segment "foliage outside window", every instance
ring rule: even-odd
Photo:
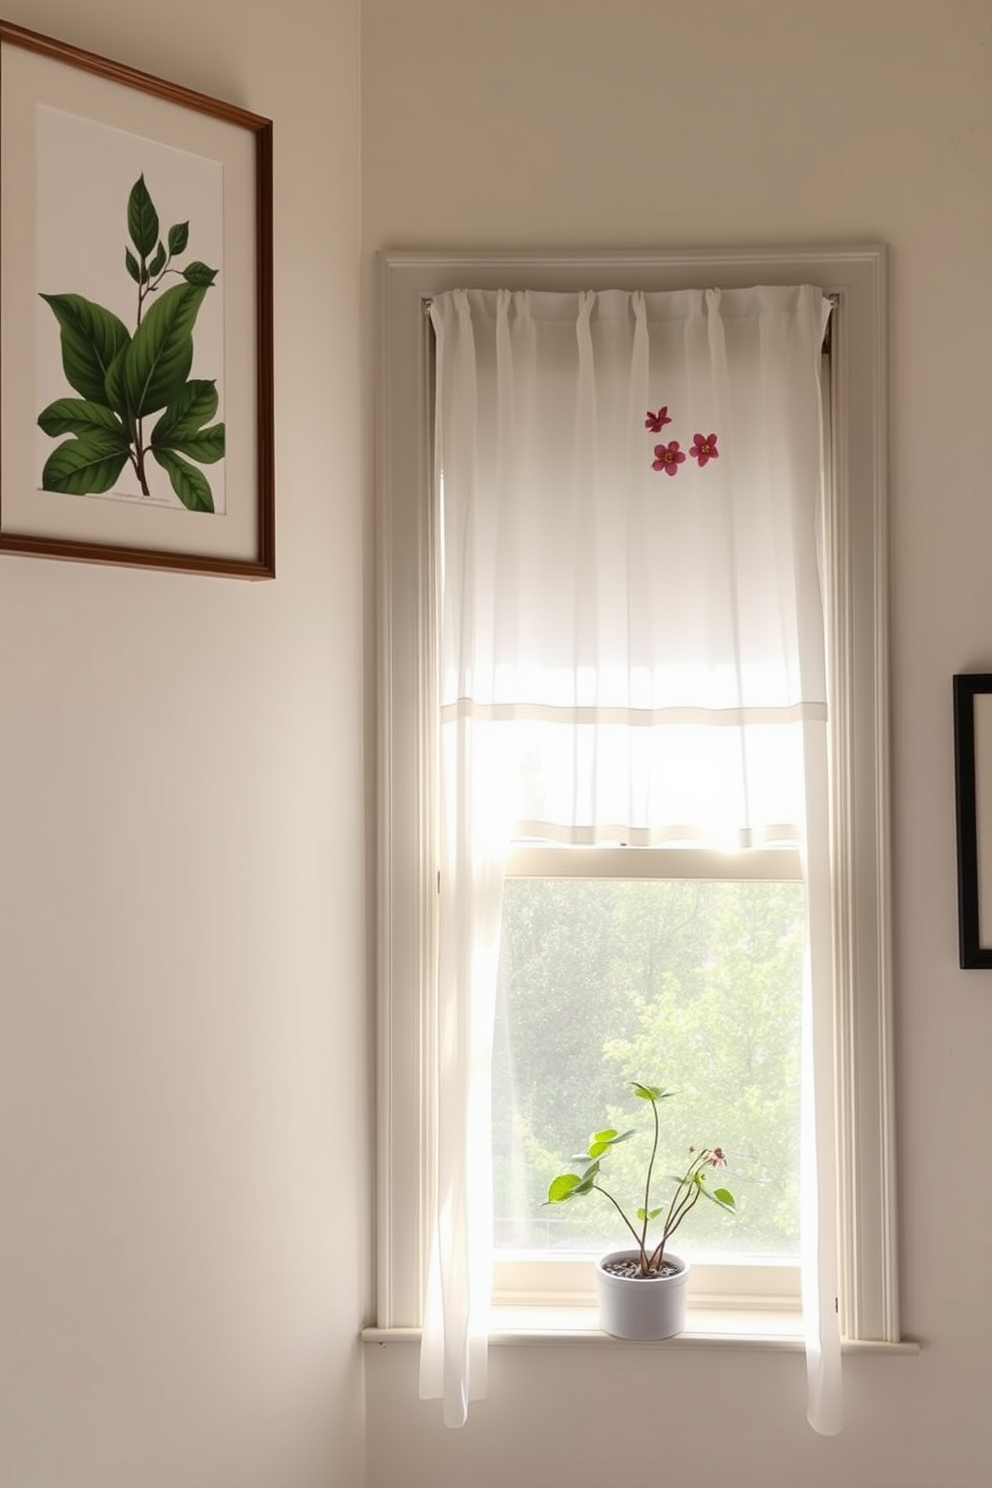
[[[679,1096],[662,1108],[662,1159],[676,1164],[701,1133],[714,1134],[728,1154],[727,1182],[738,1201],[736,1223],[702,1205],[686,1222],[681,1245],[696,1251],[798,1257],[799,1245],[800,1012],[805,906],[803,884],[696,880],[539,879],[516,877],[506,881],[493,1077],[495,1229],[496,1249],[597,1250],[623,1239],[607,1206],[543,1207],[549,1182],[574,1153],[577,1133],[590,1133],[604,1121],[619,1128],[630,1124],[622,1092],[637,1071],[654,1067]],[[611,1180],[621,1192],[636,1187],[637,1153],[622,1147],[610,1154]]]

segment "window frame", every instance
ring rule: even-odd
[[[652,847],[570,846],[526,843],[510,847],[504,878],[570,878],[618,880],[704,880],[712,882],[803,882],[801,854],[796,847],[759,848],[730,852],[707,848],[668,845]],[[801,1257],[729,1252],[721,1254],[693,1253],[687,1296],[689,1309],[711,1312],[728,1310],[776,1315],[801,1312]],[[591,1254],[579,1251],[566,1256],[511,1248],[493,1250],[493,1306],[499,1309],[593,1307],[596,1299]],[[692,1252],[691,1244],[677,1247],[683,1255]]]
[[[836,301],[831,332],[828,539],[824,579],[829,621],[830,726],[835,978],[833,1015],[835,1036],[840,1330],[843,1339],[899,1341],[893,1080],[888,782],[886,339],[885,248],[862,247],[581,254],[385,252],[378,256],[377,418],[375,456],[378,584],[377,1065],[376,1304],[379,1329],[419,1327],[429,1242],[428,1205],[435,1117],[429,1099],[433,1023],[436,893],[430,748],[434,686],[431,638],[435,596],[431,458],[432,346],[426,310],[432,297],[446,289],[503,287],[558,291],[609,288],[656,290],[815,282]]]

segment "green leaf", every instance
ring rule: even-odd
[[[105,379],[106,402],[128,428],[133,430],[133,421],[129,407],[123,381],[123,369],[127,348],[125,345],[110,364]]]
[[[734,1199],[730,1191],[722,1188],[711,1192],[703,1185],[699,1184],[698,1191],[701,1195],[725,1211],[735,1211],[736,1207]]]
[[[99,432],[119,442],[119,446],[126,451],[128,447],[128,440],[121,422],[110,409],[103,405],[80,399],[62,398],[48,405],[38,417],[37,423],[48,436],[57,437],[66,434],[84,435]]]
[[[211,464],[220,460],[225,455],[225,424],[218,423],[196,433],[183,437],[173,436],[167,441],[153,442],[153,448],[167,447],[204,464]]]
[[[167,256],[164,244],[160,240],[156,251],[148,267],[148,275],[152,278],[157,277],[161,272],[165,265]]]
[[[219,271],[211,268],[199,261],[193,261],[183,272],[183,277],[189,285],[206,288],[212,286]]]
[[[87,400],[109,405],[105,384],[107,372],[115,357],[130,341],[129,333],[123,323],[109,311],[79,295],[42,295],[51,308],[61,326],[61,347],[64,373],[71,386]]]
[[[159,448],[153,448],[152,452],[156,460],[168,474],[175,493],[186,508],[192,511],[214,513],[212,492],[208,481],[198,469],[170,452]]]
[[[206,290],[185,285],[180,285],[166,291],[153,305],[137,330],[125,356],[123,368],[123,387],[128,406],[136,419],[165,407],[178,396],[189,374],[193,356],[192,329]]]
[[[42,489],[77,495],[101,493],[109,490],[117,480],[127,459],[127,451],[120,448],[120,442],[97,430],[79,439],[69,439],[55,449],[47,460],[42,473]]]
[[[189,221],[172,226],[168,231],[168,246],[169,254],[173,256],[183,253],[187,247],[189,232]]]
[[[591,1139],[587,1154],[579,1154],[570,1160],[577,1162],[583,1162],[589,1157],[598,1158],[610,1148],[626,1141],[636,1133],[636,1129],[630,1129],[618,1134],[614,1129],[594,1134]]]
[[[152,253],[159,238],[159,223],[158,216],[149,194],[142,174],[132,188],[129,197],[127,209],[128,228],[132,240],[140,255],[145,258]]]
[[[640,1098],[654,1102],[672,1097],[675,1092],[635,1081],[631,1082],[634,1093]]]
[[[582,1180],[577,1174],[561,1174],[553,1180],[548,1191],[547,1203],[561,1203],[572,1197],[576,1188],[581,1184]]]
[[[140,285],[142,279],[141,272],[137,261],[129,248],[125,247],[125,262],[127,271],[132,279]]]
[[[218,400],[215,380],[192,379],[186,383],[176,397],[172,399],[153,429],[151,439],[153,444],[171,445],[175,442],[195,435],[217,412]]]

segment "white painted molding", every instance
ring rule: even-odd
[[[841,1333],[846,1339],[894,1343],[899,1337],[892,1058],[891,954],[889,896],[886,430],[887,426],[885,249],[878,246],[706,249],[697,252],[495,253],[385,252],[379,256],[376,458],[379,607],[378,1055],[377,1318],[380,1329],[418,1327],[427,1244],[425,1195],[429,1192],[432,1113],[424,1106],[425,1066],[430,1059],[436,876],[427,700],[432,694],[430,631],[435,601],[430,492],[431,347],[425,308],[432,296],[454,287],[568,290],[604,287],[653,290],[812,282],[836,298],[832,348],[832,459],[837,502],[831,517],[832,569],[826,585],[833,614],[832,678],[838,703],[833,724],[835,886],[837,951],[836,1028]]]

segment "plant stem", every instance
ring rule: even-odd
[[[170,253],[161,271],[153,282],[149,279],[147,283],[139,286],[137,325],[141,325],[143,310],[143,305],[146,298],[157,291],[161,283],[169,272],[176,274],[180,271],[170,269],[172,255]],[[144,258],[141,266],[144,268]]]
[[[686,1216],[698,1201],[699,1195],[699,1187],[696,1178],[708,1160],[709,1152],[707,1148],[692,1162],[678,1183],[664,1223],[662,1239],[652,1256],[650,1263],[661,1262],[668,1239],[674,1234]]]
[[[142,444],[142,431],[141,420],[137,419],[134,428],[134,450],[131,454],[131,461],[140,485],[142,494],[147,497],[150,493],[145,472],[144,457],[146,452]]]
[[[652,1149],[647,1170],[644,1201],[644,1217],[640,1241],[640,1247],[643,1258],[645,1252],[650,1210],[650,1194],[652,1174],[659,1141],[659,1119],[656,1099],[652,1099],[651,1103],[654,1122],[654,1135]]]
[[[601,1193],[613,1204],[624,1223],[633,1236],[640,1252],[642,1273],[646,1275],[648,1271],[648,1261],[643,1238],[639,1236],[622,1208],[612,1195],[598,1184],[593,1184],[592,1188]]]

